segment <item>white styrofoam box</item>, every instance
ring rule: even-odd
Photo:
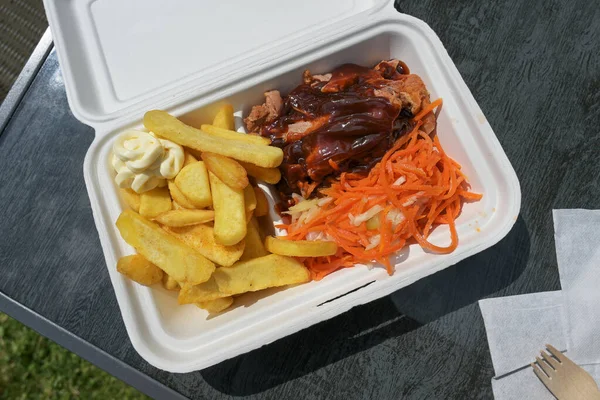
[[[251,56],[248,64],[258,66],[241,79],[227,78],[217,89],[177,90],[181,82],[189,84],[187,73],[175,68],[173,82],[168,72],[161,71],[158,82],[149,82],[148,90],[157,92],[144,98],[136,105],[123,105],[117,112],[102,108],[114,103],[99,94],[94,103],[109,116],[104,122],[82,119],[96,128],[96,137],[85,158],[84,174],[96,223],[109,272],[128,333],[134,346],[141,356],[156,367],[173,372],[186,372],[201,369],[268,343],[399,289],[493,245],[506,235],[516,221],[520,206],[520,188],[515,173],[492,130],[438,38],[426,24],[414,18],[396,13],[389,3],[387,8],[379,8],[359,20],[349,17],[342,18],[327,38],[314,39],[312,45],[292,51],[288,57],[274,57],[259,65]],[[237,300],[233,310],[209,319],[207,312],[192,305],[178,307],[175,294],[160,287],[142,287],[121,276],[115,268],[118,258],[134,251],[120,237],[114,223],[124,207],[120,200],[109,158],[114,137],[125,128],[143,128],[141,121],[145,110],[161,107],[193,126],[211,120],[217,107],[225,101],[232,104],[237,116],[237,125],[241,127],[241,115],[246,115],[251,106],[263,102],[263,91],[276,88],[284,93],[301,83],[301,72],[308,67],[313,73],[325,73],[346,61],[369,66],[388,58],[398,58],[406,62],[412,72],[421,75],[430,91],[432,99],[442,97],[445,101],[438,120],[438,135],[447,153],[461,164],[474,191],[485,193],[482,201],[465,204],[457,223],[460,244],[452,254],[438,255],[424,251],[417,245],[408,246],[395,257],[395,274],[389,277],[383,268],[368,269],[363,266],[338,271],[318,282],[248,294]],[[132,91],[143,97],[143,79],[131,86],[121,82],[124,71],[112,72],[113,84],[121,87],[123,99]],[[449,229],[440,226],[430,237],[431,242],[441,245],[449,244]],[[71,102],[79,118],[94,110],[91,104],[79,99]],[[85,76],[64,81],[70,90],[79,92],[78,85],[85,85]],[[65,44],[60,65],[82,56],[75,49],[67,53]],[[148,77],[142,64],[128,72]],[[48,12],[52,29],[58,22]],[[92,10],[102,6],[90,1]],[[359,15],[366,10],[359,7],[355,12]],[[118,63],[111,68],[128,68]],[[270,218],[277,221],[278,217],[273,211]],[[182,39],[188,47],[190,40]]]

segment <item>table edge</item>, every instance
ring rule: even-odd
[[[0,292],[0,310],[11,317],[70,351],[81,357],[152,398],[187,399],[187,398],[129,365],[63,328]]]
[[[10,298],[0,291],[0,310],[21,323],[79,356],[145,394],[153,398],[186,399],[186,397],[99,348],[63,328],[34,311]],[[0,136],[2,135],[13,115],[47,57],[53,47],[53,42],[49,27],[43,35],[0,107]]]
[[[19,104],[21,100],[27,91],[43,63],[53,46],[52,36],[49,27],[45,32],[17,78],[12,86],[3,102],[0,105],[0,137]]]

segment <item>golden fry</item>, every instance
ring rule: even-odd
[[[135,192],[131,189],[120,189],[121,196],[125,202],[133,211],[138,212],[139,212],[141,198],[140,200],[140,194],[139,194]]]
[[[181,287],[178,298],[178,304],[191,304],[209,301],[229,296],[228,294],[220,292],[215,279],[212,277],[207,281],[197,285],[193,285],[185,282]]]
[[[224,297],[209,301],[195,303],[199,308],[207,310],[210,314],[214,314],[219,313],[225,310],[230,307],[233,303],[234,299],[230,296]]]
[[[243,190],[236,190],[226,185],[213,173],[209,173],[209,178],[213,196],[213,207],[215,212],[214,233],[216,242],[228,246],[230,246],[240,242],[246,236],[246,217]]]
[[[205,164],[202,160],[198,162],[184,166],[176,177],[174,181],[176,185],[184,196],[197,208],[202,208],[209,207],[212,203],[211,191],[208,179],[208,172]]]
[[[265,248],[272,253],[281,255],[299,257],[308,257],[331,256],[336,254],[338,247],[336,243],[332,241],[309,241],[303,240],[295,241],[276,238],[270,236],[265,239]]]
[[[247,214],[255,210],[257,205],[257,201],[255,193],[253,188],[250,184],[248,186],[244,188],[244,200],[246,212]]]
[[[213,122],[213,126],[229,130],[235,130],[234,113],[233,108],[231,104],[226,104],[221,106],[219,110],[215,116]]]
[[[209,134],[189,126],[180,121],[166,112],[158,110],[154,110],[146,113],[144,117],[144,123],[145,127],[159,136],[170,140],[181,145],[204,152],[208,151],[257,165],[262,167],[271,168],[279,166],[283,159],[283,151],[276,147],[255,144],[246,142],[239,140],[226,139]]]
[[[230,158],[218,154],[207,152],[202,153],[202,158],[208,170],[214,174],[228,186],[234,189],[243,189],[249,185],[249,182],[246,171],[238,162]]]
[[[183,166],[185,166],[198,161],[198,159],[187,150],[185,150],[184,155],[184,161]]]
[[[139,214],[148,218],[153,218],[172,209],[171,198],[167,187],[159,187],[143,193],[140,196],[140,201]]]
[[[168,188],[171,196],[173,200],[173,209],[177,209],[176,205],[186,209],[195,209],[194,205],[181,191],[177,186],[173,180],[168,180]]]
[[[294,258],[272,254],[266,256],[245,261],[241,261],[230,267],[218,268],[209,280],[199,285],[184,284],[180,291],[178,299],[179,304],[186,304],[203,302],[234,295],[269,288],[308,282],[310,278],[310,274],[307,268]]]
[[[245,247],[245,239],[236,244],[231,246],[225,246],[217,243],[215,239],[214,231],[213,227],[206,225],[196,225],[187,227],[175,228],[165,228],[167,232],[171,233],[175,237],[196,250],[205,257],[219,265],[226,266],[230,266],[240,259]]]
[[[117,271],[138,283],[145,286],[149,286],[157,283],[161,281],[163,277],[163,271],[155,265],[150,262],[142,256],[138,254],[134,254],[120,258],[117,263]]]
[[[167,274],[163,272],[163,276],[162,283],[164,288],[171,291],[179,291],[180,289],[179,283]]]
[[[269,208],[268,201],[265,194],[264,193],[260,188],[256,187],[254,187],[255,194],[257,203],[255,211],[255,216],[259,217],[267,215],[269,212]]]
[[[270,184],[275,184],[279,182],[281,178],[281,171],[277,168],[265,168],[249,163],[243,162],[239,163],[247,170],[247,174],[255,178],[263,181]]]
[[[256,258],[265,256],[269,254],[264,247],[262,238],[261,237],[258,223],[256,218],[252,218],[248,224],[247,229],[247,234],[245,240],[245,246],[244,251],[239,260],[243,261]]]
[[[157,216],[154,220],[165,226],[174,227],[182,227],[206,223],[214,220],[214,211],[210,210],[187,210],[172,210]]]
[[[220,293],[225,293],[232,295],[269,288],[307,282],[310,280],[310,274],[306,267],[294,258],[271,254],[266,256],[236,263],[232,267],[222,268],[218,268],[213,275]]]
[[[146,219],[133,211],[127,210],[122,212],[117,221],[116,225],[125,241],[147,259],[172,277],[178,282],[188,282],[192,284],[199,284],[209,279],[215,269],[215,265],[196,250],[186,245],[165,231],[157,224]]]
[[[197,161],[201,160],[201,151],[196,150],[191,148],[185,147],[185,152],[186,152],[193,156],[196,160]],[[185,167],[185,164],[184,165]]]
[[[233,130],[224,129],[213,125],[202,124],[200,129],[204,132],[214,136],[219,137],[225,139],[230,139],[248,143],[253,144],[267,146],[272,142],[267,138],[256,135],[237,132]]]

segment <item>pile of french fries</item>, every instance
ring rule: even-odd
[[[166,289],[179,291],[178,300],[179,304],[194,304],[210,313],[220,313],[233,305],[235,296],[268,288],[304,283],[310,280],[310,273],[296,257],[308,257],[332,255],[338,251],[335,242],[288,241],[264,235],[260,228],[259,219],[268,215],[269,207],[265,194],[256,184],[256,180],[276,184],[282,178],[278,168],[283,158],[283,150],[270,146],[270,140],[263,137],[236,132],[232,106],[226,105],[220,109],[211,125],[203,125],[198,129],[187,125],[165,112],[156,110],[147,112],[144,117],[144,126],[158,136],[185,146],[185,163],[178,175],[165,186],[140,194],[127,189],[120,189],[124,201],[130,209],[123,211],[115,223],[125,241],[137,250],[137,254],[122,257],[117,264],[117,270],[137,283],[148,286],[161,282]]]

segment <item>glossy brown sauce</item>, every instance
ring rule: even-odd
[[[299,193],[304,183],[315,183],[319,186],[328,185],[330,179],[337,177],[342,172],[366,172],[379,161],[399,136],[410,130],[412,114],[393,104],[385,97],[377,97],[374,92],[386,85],[386,80],[392,80],[409,73],[408,67],[401,61],[395,69],[390,65],[383,65],[377,70],[352,64],[345,64],[332,71],[331,79],[327,82],[315,80],[303,83],[294,89],[285,97],[281,114],[276,120],[262,129],[261,135],[270,138],[273,145],[283,148],[284,158],[281,168],[283,178],[278,187],[284,198],[284,204],[289,203],[291,192]]]

